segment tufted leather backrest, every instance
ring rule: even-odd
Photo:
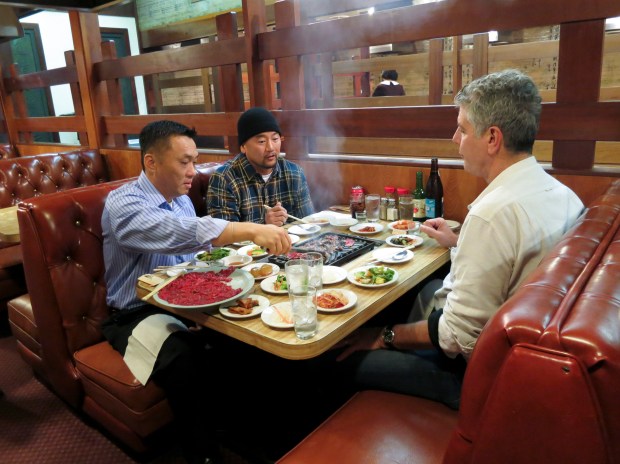
[[[99,185],[73,189],[50,195],[44,195],[22,202],[18,210],[18,217],[27,286],[30,290],[32,309],[39,331],[45,367],[50,382],[55,390],[66,392],[76,406],[81,403],[82,390],[78,381],[72,355],[75,351],[103,340],[100,325],[108,315],[102,245],[101,217],[105,201],[109,192],[127,181],[123,180]]]
[[[13,158],[17,156],[17,154],[15,148],[10,144],[0,144],[0,160],[9,158]]]
[[[98,150],[84,149],[54,154],[50,154],[4,159],[0,160],[0,208],[15,205],[26,199],[41,195],[109,181],[109,174],[104,160]]]
[[[100,328],[102,322],[108,315],[109,310],[106,303],[101,223],[101,217],[108,192],[133,179],[119,180],[30,198],[19,203],[18,215],[25,274],[36,324],[40,329],[40,340],[47,376],[54,389],[63,393],[63,397],[77,407],[81,404],[83,392],[73,361],[73,352],[104,340]],[[210,174],[220,163],[207,163],[196,167],[199,174],[193,181],[190,196],[197,210],[206,208],[206,193]]]
[[[513,296],[488,323],[478,341],[468,367],[464,383],[458,425],[444,460],[445,464],[518,462],[537,463],[611,463],[620,460],[620,261],[620,179],[591,205]]]
[[[192,182],[192,186],[188,195],[192,201],[196,210],[196,216],[201,217],[207,215],[207,205],[206,201],[210,175],[223,164],[219,162],[210,162],[196,165],[196,175]]]

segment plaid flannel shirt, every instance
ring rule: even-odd
[[[249,162],[244,154],[238,154],[235,158],[227,162],[211,175],[207,196],[207,209],[210,216],[230,221],[264,223],[264,205],[272,207],[279,201],[289,214],[299,217],[303,217],[313,213],[314,209],[303,169],[299,166],[280,157],[267,183]]]

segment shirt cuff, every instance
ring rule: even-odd
[[[439,321],[443,313],[443,309],[441,309],[432,311],[428,318],[428,331],[431,342],[436,349],[440,352],[443,353],[442,349],[439,342]]]

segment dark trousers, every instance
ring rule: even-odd
[[[201,456],[214,455],[216,448],[216,427],[221,416],[217,394],[217,379],[220,375],[217,357],[206,343],[206,338],[202,332],[178,331],[170,335],[161,347],[150,379],[163,389],[174,414],[176,424],[185,454]],[[103,334],[113,347],[123,355],[127,347],[129,337],[136,326],[147,317],[162,311],[152,306],[144,306],[131,310],[114,310],[111,316],[102,325]]]

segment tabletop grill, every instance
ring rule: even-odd
[[[290,259],[295,259],[308,252],[318,252],[324,255],[324,265],[333,265],[338,266],[350,261],[360,255],[370,251],[374,248],[383,244],[385,242],[346,234],[327,232],[312,238],[305,240],[294,245],[289,253],[285,255],[273,255],[268,258],[269,262],[276,264],[283,268],[286,262]]]

